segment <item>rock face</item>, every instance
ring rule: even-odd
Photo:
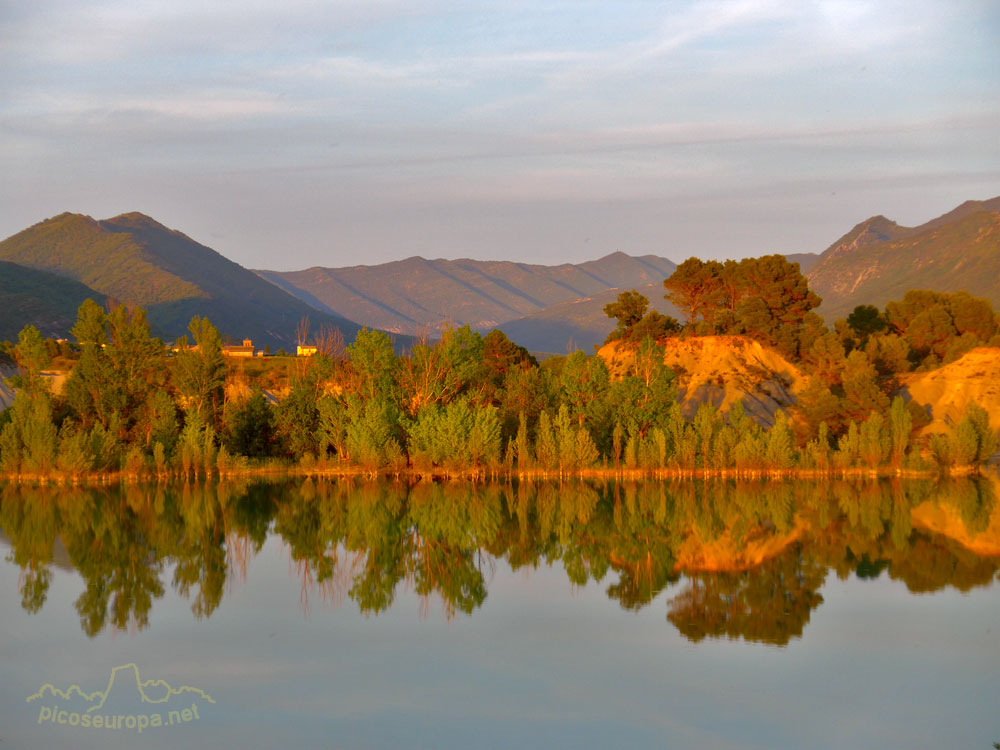
[[[12,405],[14,396],[13,389],[5,382],[4,378],[9,376],[9,374],[0,373],[0,412],[8,408]]]
[[[736,335],[665,339],[665,364],[678,375],[678,395],[686,417],[692,417],[701,403],[710,403],[725,411],[741,400],[747,413],[761,424],[770,427],[778,410],[786,410],[796,402],[797,396],[806,385],[806,378],[800,370],[778,353],[749,338]],[[634,360],[634,350],[614,342],[601,348],[598,353],[605,361],[613,376],[621,376]]]
[[[949,424],[960,419],[968,403],[973,402],[986,409],[990,416],[990,422],[994,429],[1000,429],[1000,348],[980,347],[969,352],[958,360],[932,371],[906,374],[899,377],[904,395],[924,407],[932,421],[926,431],[944,432]]]

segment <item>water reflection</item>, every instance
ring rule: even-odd
[[[991,585],[1000,562],[1000,514],[993,480],[963,478],[946,481],[823,483],[697,481],[631,484],[548,483],[486,484],[304,482],[195,484],[102,488],[4,487],[0,493],[0,527],[10,546],[9,559],[20,568],[21,606],[30,613],[42,609],[59,556],[75,568],[85,584],[75,604],[83,631],[92,637],[105,629],[143,630],[167,584],[188,601],[195,618],[209,618],[222,603],[228,582],[246,580],[248,565],[272,533],[283,540],[297,573],[304,608],[315,594],[334,602],[349,598],[367,615],[385,612],[403,587],[415,590],[425,603],[439,599],[448,617],[472,613],[485,602],[493,570],[500,560],[516,570],[558,564],[574,586],[600,581],[610,598],[627,610],[641,610],[666,591],[666,619],[689,640],[729,637],[782,645],[799,636],[823,599],[819,592],[827,576],[870,578],[887,575],[917,592]]]

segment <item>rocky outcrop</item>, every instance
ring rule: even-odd
[[[710,403],[725,411],[741,400],[748,414],[765,426],[773,425],[776,411],[787,409],[797,401],[797,395],[806,386],[806,378],[798,368],[777,352],[749,338],[737,336],[707,336],[665,339],[662,343],[665,348],[664,363],[678,375],[678,396],[686,417],[692,417],[702,403]],[[635,352],[633,348],[614,342],[603,347],[597,353],[605,360],[613,377],[623,375],[634,361]]]
[[[932,421],[926,430],[932,432],[943,432],[952,424],[960,419],[968,403],[973,402],[987,410],[993,429],[1000,429],[1000,348],[980,347],[971,351],[952,363],[928,372],[903,374],[899,378],[904,398],[912,399],[926,410]]]

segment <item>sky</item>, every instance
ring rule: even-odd
[[[843,2],[764,0],[645,2],[254,0],[0,0],[0,238],[67,210],[104,218],[138,210],[249,267],[279,270],[378,263],[416,255],[554,263],[587,261],[617,250],[681,260],[821,251],[863,219],[879,213],[906,225],[920,224],[968,200],[1000,196],[1000,5],[994,0]]]

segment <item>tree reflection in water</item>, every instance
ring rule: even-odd
[[[417,592],[425,613],[431,600],[439,600],[447,617],[473,613],[485,600],[498,560],[516,570],[559,565],[573,586],[603,583],[609,598],[627,610],[641,610],[666,591],[667,620],[689,640],[724,637],[782,645],[803,634],[827,576],[871,578],[886,574],[916,592],[989,585],[995,579],[1000,555],[1000,513],[992,480],[963,478],[944,481],[740,482],[719,480],[629,483],[353,483],[348,481],[236,482],[94,488],[4,486],[0,495],[0,527],[10,547],[8,559],[20,567],[21,607],[37,613],[46,602],[53,564],[71,564],[85,584],[75,606],[86,634],[147,627],[155,600],[164,596],[164,576],[200,619],[210,617],[222,603],[228,582],[245,581],[248,564],[272,534],[281,539],[296,569],[305,609],[313,592],[335,603],[349,597],[366,616],[389,610],[402,587]]]

